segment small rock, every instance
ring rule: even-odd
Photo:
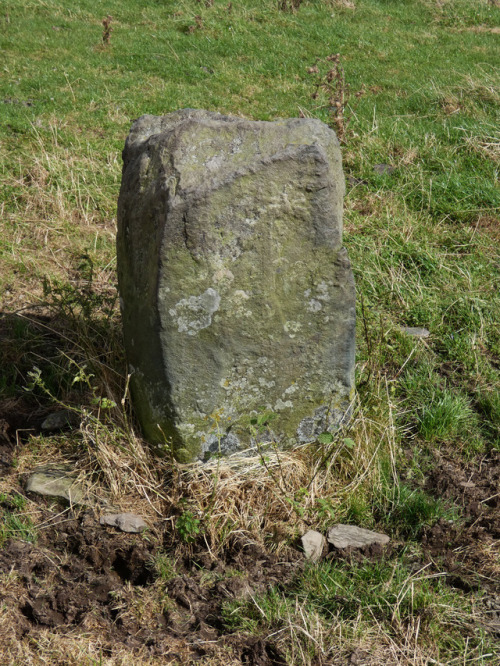
[[[84,495],[83,488],[76,481],[72,475],[73,469],[71,466],[63,465],[55,466],[47,465],[36,469],[27,482],[26,491],[40,494],[45,496],[58,497],[65,499],[74,504],[81,503]]]
[[[118,528],[122,531],[130,533],[139,533],[148,528],[141,516],[129,513],[120,513],[118,514],[109,514],[103,515],[100,519],[100,524],[103,525],[113,526]]]
[[[41,424],[41,429],[47,432],[56,431],[76,426],[79,421],[79,417],[74,411],[67,409],[50,413]]]
[[[349,547],[360,548],[374,544],[386,545],[391,539],[385,534],[375,532],[355,526],[338,524],[329,529],[327,539],[335,548],[342,549]]]
[[[318,561],[321,557],[326,541],[323,535],[318,532],[313,530],[310,530],[302,536],[301,539],[306,559],[309,559],[314,562]]]
[[[381,174],[391,174],[395,171],[395,167],[391,165],[387,164],[376,164],[378,165],[374,165],[373,169],[376,173]]]
[[[356,648],[356,650],[350,655],[349,662],[351,664],[354,666],[361,666],[368,662],[366,661],[369,657],[369,654],[365,651],[361,650],[360,648]]]
[[[354,187],[360,185],[368,185],[368,183],[366,180],[362,179],[352,176],[349,175],[345,177],[347,182],[351,187]]]
[[[400,330],[404,333],[411,336],[425,338],[429,337],[430,333],[428,329],[421,327],[400,327]]]

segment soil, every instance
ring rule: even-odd
[[[262,593],[268,585],[283,584],[289,579],[296,565],[290,562],[277,562],[275,558],[253,545],[234,544],[221,559],[213,560],[206,552],[192,553],[180,567],[183,573],[162,584],[169,599],[167,607],[151,608],[143,622],[124,606],[123,600],[144,597],[143,591],[156,584],[152,561],[157,545],[147,543],[141,537],[115,533],[101,527],[90,511],[72,520],[62,519],[43,532],[36,545],[11,539],[0,552],[0,573],[16,573],[23,593],[8,601],[16,606],[11,608],[12,628],[18,641],[27,636],[33,638],[45,627],[65,634],[76,627],[88,629],[99,635],[102,654],[111,655],[121,643],[131,650],[162,657],[164,663],[186,663],[185,658],[201,658],[210,654],[210,648],[203,645],[224,638],[224,626],[221,619],[221,605],[224,600]],[[231,635],[228,640],[232,653],[243,664],[287,664],[270,642],[252,637]]]
[[[467,465],[435,453],[436,463],[428,476],[427,485],[428,491],[461,507],[462,519],[458,521],[447,521],[441,520],[431,527],[425,529],[422,534],[422,544],[426,553],[441,569],[449,574],[446,579],[448,584],[466,593],[481,589],[486,592],[485,602],[489,622],[485,623],[486,628],[500,635],[500,451],[495,451],[488,456]]]
[[[254,597],[273,586],[285,588],[305,563],[299,549],[279,558],[254,543],[233,537],[214,558],[201,539],[181,549],[176,545],[176,575],[168,579],[158,577],[152,562],[155,554],[171,547],[172,536],[164,526],[147,536],[120,533],[114,528],[101,526],[93,509],[67,511],[55,518],[46,498],[33,496],[46,522],[35,544],[10,538],[0,550],[0,578],[15,581],[0,588],[2,604],[9,609],[9,624],[0,626],[0,641],[35,641],[48,630],[62,636],[84,631],[98,641],[103,657],[114,655],[120,646],[141,656],[161,657],[161,663],[185,664],[198,661],[204,662],[222,649],[229,655],[227,663],[259,666],[286,665],[286,659],[270,638],[230,632],[222,616],[222,605],[229,600]],[[466,593],[485,589],[486,629],[500,633],[500,585],[497,550],[500,537],[500,456],[498,452],[464,466],[436,452],[436,462],[428,477],[427,491],[461,506],[464,518],[454,522],[441,521],[422,531],[423,563],[430,562],[436,571],[447,572],[447,584]],[[0,404],[0,471],[4,477],[15,474],[12,463],[28,431],[37,432],[41,418],[21,409],[21,404],[12,401]],[[383,557],[388,551],[373,547],[362,553],[336,552],[328,556],[336,558]],[[356,663],[353,656],[346,655],[345,664]]]

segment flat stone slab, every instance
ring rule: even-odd
[[[381,164],[377,164],[373,166],[373,170],[377,173],[382,175],[383,174],[391,174],[395,171],[395,167],[391,165],[382,163]]]
[[[143,116],[133,124],[123,152],[124,166],[118,208],[117,261],[121,309],[133,405],[145,438],[161,450],[172,449],[179,461],[188,462],[249,449],[264,436],[250,425],[264,410],[274,415],[266,435],[280,446],[293,446],[315,441],[322,432],[334,430],[348,415],[354,393],[355,287],[350,263],[342,241],[342,214],[345,185],[339,144],[333,131],[317,119],[295,119],[261,122],[186,108],[163,117]]]
[[[84,496],[84,491],[81,485],[75,480],[73,467],[64,465],[47,465],[36,469],[27,482],[26,491],[35,493],[46,496],[63,498],[75,504],[81,503]]]
[[[391,540],[388,536],[384,534],[371,531],[370,530],[351,525],[337,524],[329,529],[327,539],[330,544],[339,549],[344,549],[349,547],[356,548],[360,548],[374,544],[386,545]]]
[[[101,516],[99,524],[116,527],[124,532],[133,533],[139,533],[147,529],[147,525],[141,516],[130,513],[121,513],[117,514],[108,514]]]
[[[430,331],[423,327],[401,327],[401,331],[407,335],[415,337],[426,338],[430,336]]]
[[[308,530],[301,538],[303,548],[306,559],[308,559],[314,562],[318,561],[321,557],[326,543],[325,537],[320,533],[314,530]]]
[[[79,417],[74,411],[65,409],[59,411],[53,412],[47,416],[41,425],[42,431],[49,432],[61,430],[77,426],[79,422]]]

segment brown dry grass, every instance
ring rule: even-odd
[[[106,174],[110,183],[117,183],[119,176],[118,156],[112,152],[100,157],[86,144],[68,147],[62,146],[58,135],[62,129],[53,118],[48,121],[48,131],[43,134],[33,125],[32,131],[37,150],[34,155],[19,150],[16,155],[17,165],[7,164],[9,153],[7,149],[0,150],[0,167],[5,174],[4,186],[11,191],[11,196],[0,204],[0,234],[9,244],[4,248],[0,292],[5,290],[2,307],[11,311],[28,303],[34,304],[43,300],[42,278],[48,274],[53,279],[70,280],[75,257],[85,252],[93,253],[96,260],[96,282],[109,283],[113,276],[116,223],[113,212],[101,209],[101,201],[109,198],[96,174]]]

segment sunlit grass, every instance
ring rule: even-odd
[[[497,39],[500,11],[496,2],[459,0],[395,2],[374,0],[304,0],[296,12],[282,12],[274,0],[227,2],[109,0],[105,5],[94,0],[5,0],[0,10],[2,73],[0,81],[0,292],[3,365],[0,369],[1,400],[25,401],[32,413],[67,406],[81,414],[82,428],[65,436],[35,436],[20,450],[13,485],[44,456],[78,458],[94,483],[115,502],[166,520],[185,528],[186,548],[192,536],[220,554],[236,534],[281,554],[296,548],[298,536],[311,527],[324,531],[332,522],[349,522],[385,532],[408,547],[379,562],[327,563],[306,569],[291,588],[272,588],[266,595],[224,605],[226,628],[273,635],[292,663],[305,664],[346,657],[361,644],[381,663],[486,663],[494,649],[475,623],[475,598],[451,591],[442,572],[418,571],[422,530],[441,520],[460,524],[460,511],[424,486],[434,448],[461,461],[487,456],[500,446],[500,306],[499,89]],[[115,266],[116,204],[121,177],[121,151],[132,121],[144,113],[163,114],[188,106],[264,120],[302,115],[332,120],[327,97],[312,98],[314,80],[307,71],[317,60],[339,52],[351,95],[345,108],[346,132],[342,147],[347,186],[344,241],[353,266],[357,290],[357,396],[352,424],[337,439],[296,452],[274,453],[266,464],[257,456],[234,465],[183,469],[170,460],[156,461],[134,427],[120,333]],[[3,525],[0,540],[36,538],[36,527],[12,491],[1,497]],[[152,567],[162,582],[175,578],[178,561],[172,552],[160,552]],[[406,326],[426,327],[430,336],[415,339],[404,332]],[[40,368],[41,383],[26,392],[34,367]],[[112,16],[110,38],[103,41],[103,18]],[[395,649],[401,661],[390,662]]]

